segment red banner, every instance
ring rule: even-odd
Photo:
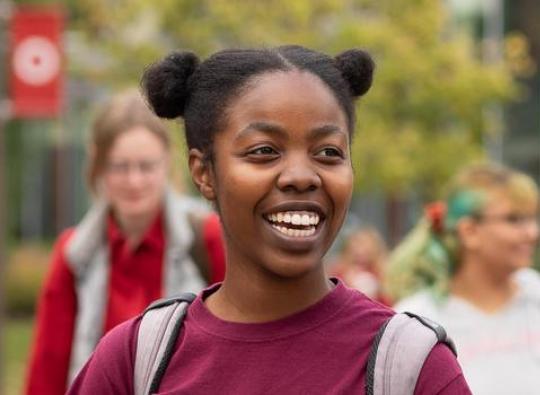
[[[21,118],[52,117],[59,115],[62,104],[63,78],[63,48],[62,44],[63,22],[63,14],[57,9],[23,8],[14,12],[10,27],[11,38],[10,47],[10,69],[11,73],[10,84],[13,116]]]

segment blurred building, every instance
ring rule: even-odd
[[[523,32],[529,40],[531,55],[536,65],[536,73],[530,77],[522,81],[527,88],[528,95],[523,102],[510,105],[506,110],[506,118],[507,132],[504,136],[503,143],[503,157],[504,161],[532,175],[536,181],[540,183],[540,2],[536,0],[505,0],[505,30],[510,31],[516,30]]]
[[[536,70],[532,75],[520,79],[523,89],[524,97],[517,102],[509,105],[504,108],[498,109],[502,126],[502,135],[494,141],[486,141],[486,148],[493,159],[500,160],[511,166],[526,172],[540,182],[540,42],[540,2],[536,0],[447,0],[448,4],[453,13],[457,28],[466,30],[480,42],[484,44],[482,56],[485,61],[497,60],[503,54],[503,37],[508,34],[519,33],[526,37],[530,48],[530,54]]]

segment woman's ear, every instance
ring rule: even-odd
[[[215,187],[215,179],[212,168],[208,162],[204,160],[204,154],[198,149],[193,148],[189,150],[189,166],[193,182],[194,182],[200,192],[207,200],[212,201],[216,200]]]
[[[458,222],[456,226],[456,230],[460,243],[464,249],[470,250],[475,249],[478,243],[478,229],[477,222],[473,218],[467,217],[462,217]]]

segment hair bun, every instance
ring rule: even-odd
[[[153,64],[146,69],[143,75],[141,83],[150,105],[156,114],[160,117],[172,119],[183,115],[187,97],[187,81],[196,69],[199,63],[198,57],[193,52],[173,52],[160,61]]]
[[[372,84],[373,76],[375,65],[374,61],[368,53],[362,50],[356,49],[352,49],[343,52],[335,57],[336,66],[341,72],[343,77],[347,82],[350,88],[351,94],[356,97],[361,96],[369,90]]]

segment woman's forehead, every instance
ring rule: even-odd
[[[243,89],[240,90],[237,100],[248,99],[254,96],[258,96],[259,92],[263,91],[271,93],[284,93],[284,91],[294,91],[297,95],[301,95],[306,89],[310,89],[314,93],[321,97],[331,97],[337,101],[333,91],[316,75],[306,70],[293,69],[289,70],[275,70],[263,73],[253,77],[247,81]]]
[[[502,211],[525,212],[534,212],[538,210],[538,198],[537,194],[519,193],[515,191],[506,189],[497,189],[488,192],[484,211]]]
[[[276,71],[262,74],[247,83],[236,98],[231,101],[228,109],[229,117],[240,118],[244,116],[264,118],[274,116],[276,112],[296,112],[297,116],[307,115],[318,118],[338,119],[340,123],[347,125],[345,113],[331,89],[318,77],[310,72],[298,70],[290,70],[288,71]]]

